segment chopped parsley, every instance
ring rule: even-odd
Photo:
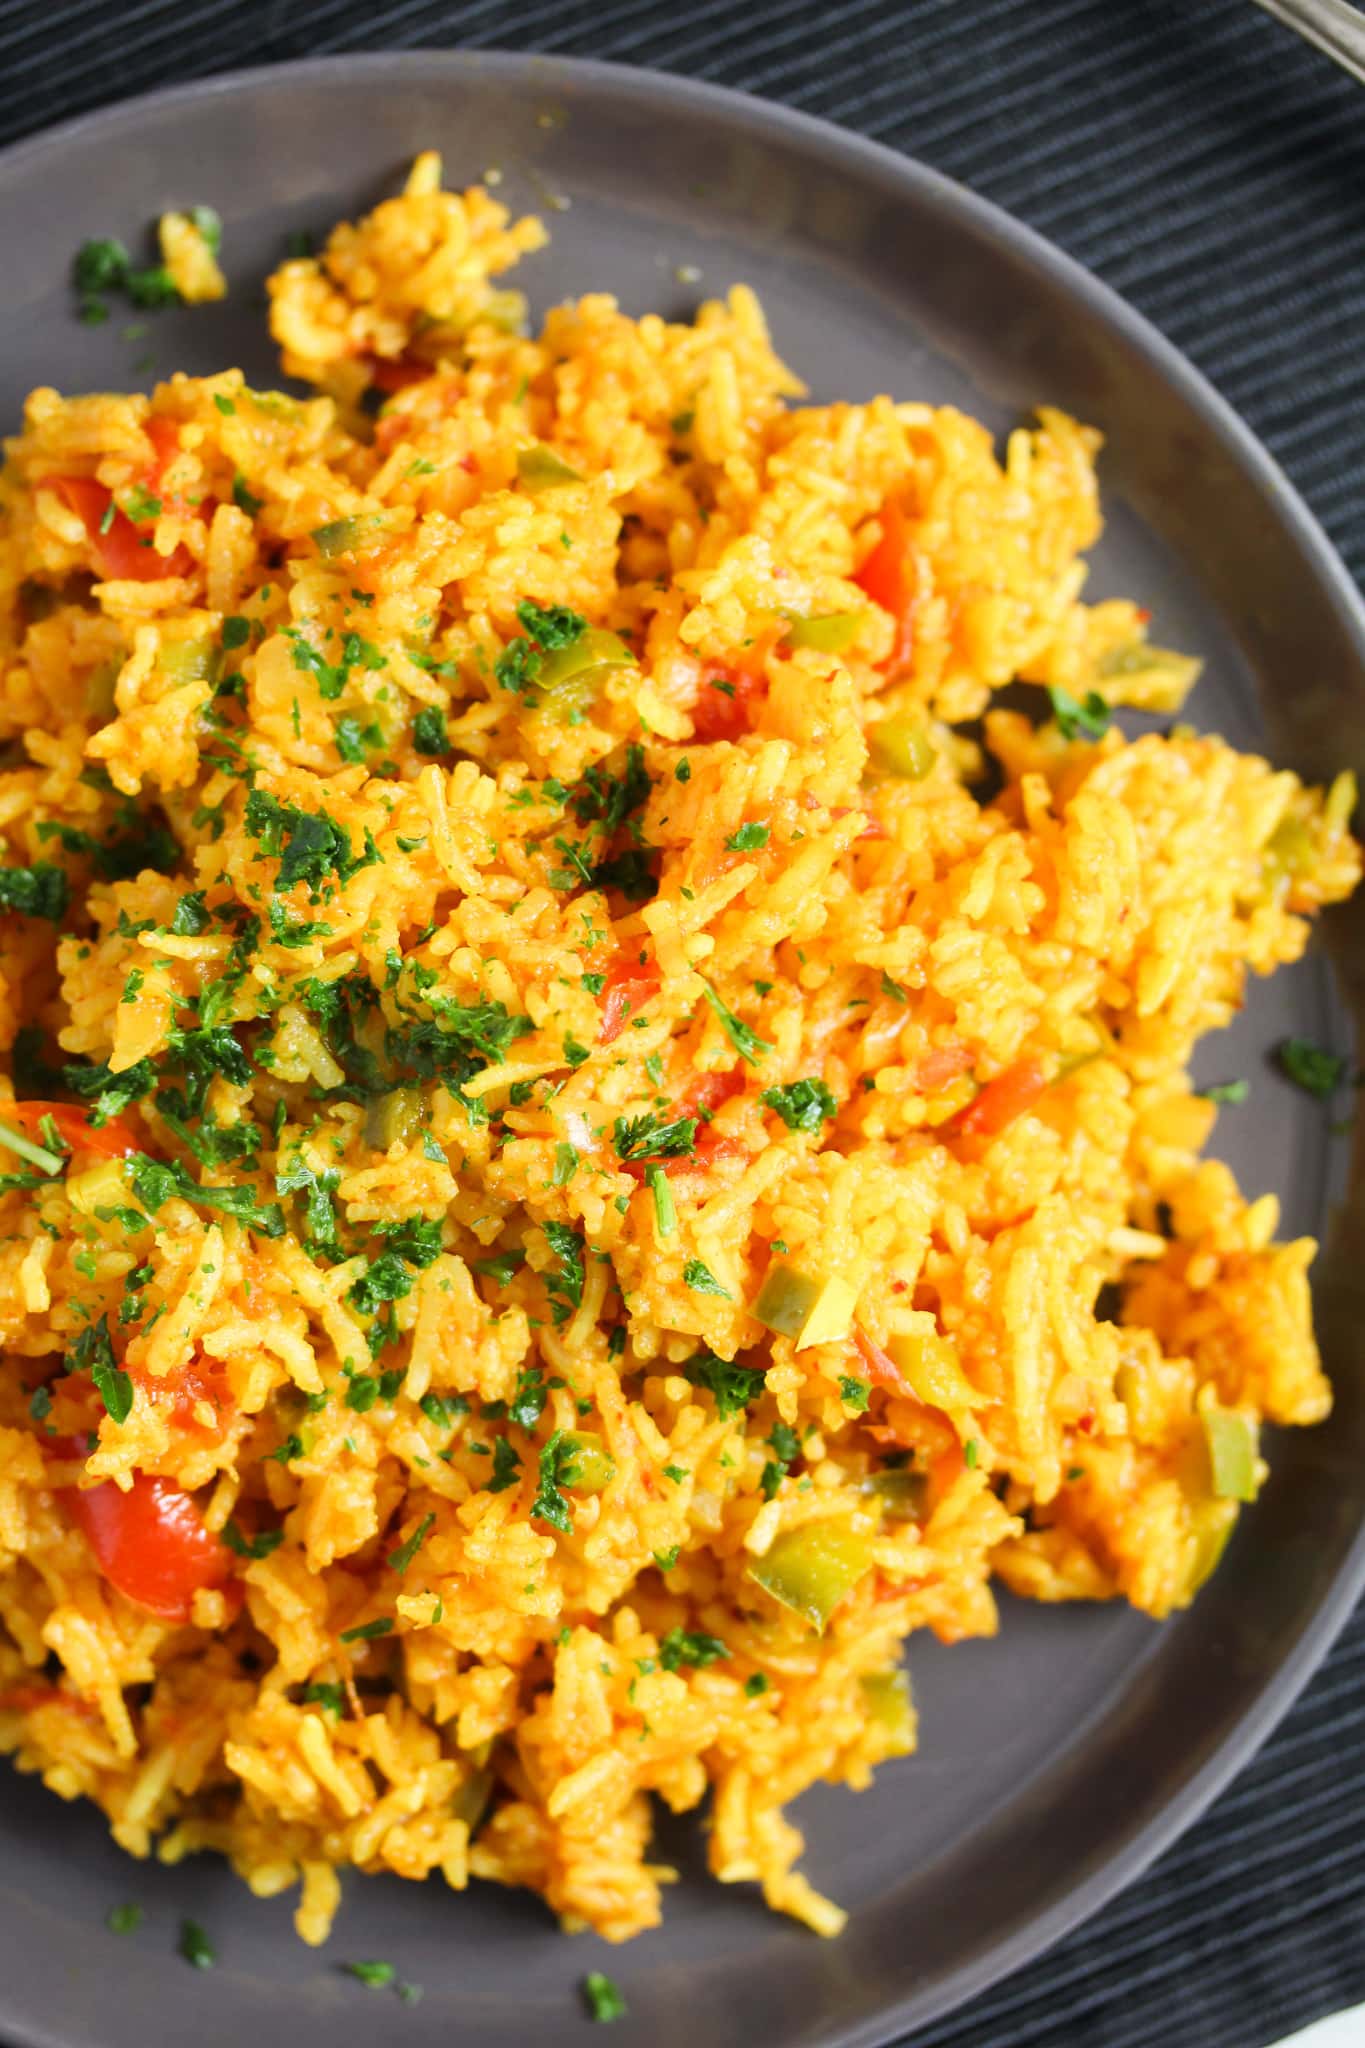
[[[357,1626],[340,1633],[339,1641],[347,1644],[357,1641],[371,1641],[387,1635],[393,1630],[395,1623],[391,1617],[383,1617]]]
[[[412,730],[414,750],[420,755],[431,757],[442,757],[452,752],[453,744],[448,733],[446,713],[439,708],[428,706],[417,712]]]
[[[590,2018],[596,2022],[610,2022],[626,2016],[627,2004],[620,1989],[613,1979],[598,1971],[591,1971],[583,1979],[583,1992]]]
[[[745,823],[725,839],[725,846],[728,850],[741,851],[757,850],[767,845],[770,837],[770,830],[768,826],[755,823]]]
[[[119,1935],[126,1935],[135,1932],[144,1919],[144,1909],[138,1904],[130,1902],[111,1908],[107,1915],[105,1924],[110,1932]]]
[[[839,1376],[840,1397],[846,1407],[860,1413],[866,1410],[870,1397],[870,1388],[869,1383],[852,1376]]]
[[[778,1420],[766,1441],[775,1455],[764,1465],[760,1478],[760,1486],[765,1499],[772,1500],[779,1489],[782,1479],[800,1453],[800,1440],[794,1429]]]
[[[255,787],[247,796],[245,820],[248,831],[259,841],[263,856],[280,859],[276,888],[283,893],[303,881],[318,889],[330,877],[343,884],[362,868],[375,863],[380,857],[367,831],[365,853],[356,856],[348,834],[325,812],[310,814]]]
[[[676,1208],[664,1167],[656,1162],[646,1167],[646,1181],[653,1198],[657,1230],[660,1237],[672,1235],[677,1224]]]
[[[762,1103],[773,1110],[792,1131],[817,1132],[822,1122],[837,1115],[838,1106],[832,1093],[823,1081],[817,1078],[809,1078],[763,1091],[759,1098]]]
[[[704,1262],[696,1257],[686,1260],[683,1269],[683,1281],[685,1286],[694,1292],[730,1300],[734,1298],[726,1288],[718,1281]]]
[[[551,1298],[553,1319],[560,1324],[581,1304],[584,1279],[583,1238],[568,1225],[550,1219],[540,1226],[557,1262],[555,1268],[545,1275],[545,1285]]]
[[[506,1490],[519,1482],[522,1470],[521,1458],[509,1439],[504,1436],[499,1436],[493,1439],[493,1455],[492,1474],[484,1490],[495,1492]]]
[[[0,867],[0,909],[60,923],[66,911],[69,898],[68,880],[65,870],[55,864],[41,861],[30,866]]]
[[[1227,1082],[1214,1084],[1195,1091],[1198,1096],[1216,1104],[1236,1105],[1245,1101],[1249,1093],[1250,1083],[1244,1078],[1237,1078]]]
[[[1112,715],[1110,707],[1102,696],[1091,690],[1081,701],[1060,685],[1049,686],[1049,695],[1055,720],[1063,737],[1069,741],[1082,737],[1095,741],[1099,740],[1109,728]]]
[[[517,605],[517,616],[526,637],[518,637],[509,642],[494,662],[494,674],[500,687],[524,696],[532,690],[543,667],[545,655],[573,645],[587,629],[587,619],[565,606],[543,607],[527,599]]]
[[[279,1238],[285,1233],[284,1215],[278,1203],[261,1204],[251,1184],[199,1184],[181,1163],[164,1164],[140,1153],[132,1155],[128,1174],[134,1193],[145,1209],[154,1214],[175,1195],[197,1207],[221,1210],[264,1237]]]
[[[396,1973],[394,1964],[385,1961],[371,1960],[346,1962],[342,1967],[350,1974],[372,1989],[383,1989],[393,1982]]]
[[[708,1351],[703,1351],[687,1362],[683,1371],[692,1384],[711,1392],[715,1400],[718,1418],[726,1419],[746,1409],[764,1390],[764,1370],[747,1367],[718,1358]]]
[[[251,1537],[245,1536],[233,1520],[229,1520],[222,1532],[222,1540],[235,1555],[244,1559],[257,1560],[269,1557],[284,1541],[284,1529],[264,1530]]]
[[[561,1488],[573,1482],[577,1449],[574,1439],[561,1430],[555,1430],[540,1452],[538,1490],[531,1504],[530,1513],[533,1518],[545,1521],[566,1534],[571,1531],[572,1523],[569,1505]]]
[[[617,1155],[622,1161],[692,1156],[695,1150],[696,1117],[684,1117],[663,1123],[652,1111],[635,1118],[616,1117],[614,1128],[614,1142]]]
[[[303,1695],[303,1703],[319,1706],[334,1719],[341,1719],[345,1705],[345,1692],[341,1684],[327,1681],[316,1681],[308,1683]]]
[[[405,1541],[387,1556],[387,1564],[401,1576],[407,1569],[426,1540],[435,1522],[434,1512],[428,1512]]]
[[[192,1919],[184,1919],[181,1924],[177,1953],[196,1969],[206,1970],[215,1966],[217,1959],[216,1953],[202,1927]]]
[[[1320,1100],[1329,1098],[1345,1078],[1348,1062],[1344,1057],[1330,1052],[1306,1039],[1294,1037],[1282,1042],[1275,1050],[1275,1056],[1285,1075],[1296,1085]]]
[[[728,1647],[720,1638],[705,1633],[684,1631],[680,1626],[675,1626],[661,1640],[659,1646],[659,1663],[663,1670],[677,1673],[682,1667],[703,1668],[731,1656]]]
[[[470,1261],[472,1269],[493,1279],[500,1285],[506,1286],[525,1262],[525,1254],[517,1250],[509,1250]]]
[[[703,992],[706,1000],[720,1021],[725,1034],[732,1046],[748,1064],[757,1065],[761,1055],[771,1051],[771,1045],[764,1041],[729,1009],[709,983],[703,981]]]

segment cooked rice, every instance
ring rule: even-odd
[[[952,1642],[996,1629],[992,1580],[1042,1600],[1123,1596],[1158,1618],[1187,1603],[1260,1474],[1255,1425],[1320,1421],[1330,1403],[1310,1325],[1307,1240],[1277,1245],[1274,1197],[1246,1204],[1225,1165],[1200,1158],[1217,1110],[1190,1090],[1192,1047],[1240,1007],[1246,979],[1301,955],[1312,913],[1358,880],[1348,779],[1325,794],[1194,731],[1066,738],[1048,702],[1178,708],[1196,664],[1151,647],[1136,603],[1083,603],[1084,553],[1100,533],[1093,432],[1052,411],[1005,447],[958,411],[911,402],[805,406],[744,286],[680,326],[589,294],[524,336],[521,297],[493,281],[544,237],[481,191],[447,193],[429,156],[401,195],[270,281],[284,368],[324,395],[252,393],[236,370],[135,396],[32,394],[0,484],[4,859],[66,872],[69,916],[0,915],[0,1030],[18,1099],[91,1102],[99,1124],[22,1125],[59,1168],[18,1159],[1,1195],[0,1742],[62,1797],[95,1799],[133,1855],[221,1851],[259,1895],[299,1886],[298,1932],[325,1938],[345,1868],[532,1886],[568,1926],[623,1939],[657,1922],[666,1870],[650,1860],[651,1799],[710,1810],[711,1869],[828,1934],[843,1915],[804,1880],[786,1804],[819,1778],[860,1787],[915,1736],[894,1672],[912,1630]],[[824,1341],[771,1333],[749,1312],[775,1263],[815,1282]],[[558,689],[538,687],[526,620],[573,649],[583,620],[626,644]],[[1037,684],[1038,723],[989,702],[1015,679]],[[902,617],[872,600],[901,537]],[[824,1633],[759,1582],[825,1602]]]

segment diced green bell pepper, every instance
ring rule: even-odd
[[[394,1144],[411,1142],[419,1130],[421,1117],[421,1093],[416,1087],[402,1086],[371,1098],[366,1109],[365,1132],[366,1142],[374,1149],[387,1151]]]
[[[872,1566],[872,1539],[845,1520],[829,1520],[809,1523],[779,1535],[765,1555],[750,1562],[747,1575],[790,1610],[801,1616],[817,1633],[822,1633],[836,1608]]]
[[[894,1335],[886,1345],[890,1355],[920,1401],[950,1414],[984,1406],[983,1398],[963,1373],[950,1344],[936,1333]]]
[[[216,679],[219,663],[219,649],[207,635],[162,642],[157,657],[159,668],[179,684]]]
[[[1210,1407],[1200,1410],[1209,1460],[1211,1490],[1216,1499],[1246,1501],[1254,1499],[1257,1490],[1256,1471],[1258,1448],[1256,1423],[1241,1412]]]
[[[527,489],[533,492],[549,487],[566,483],[584,481],[582,474],[567,463],[545,444],[536,443],[517,451],[516,461],[518,476]]]
[[[109,660],[98,665],[87,677],[85,687],[85,699],[87,715],[97,721],[104,722],[113,717],[116,706],[116,685],[121,665],[118,660]]]
[[[353,551],[377,522],[373,515],[340,517],[313,530],[312,536],[322,558],[332,560]]]
[[[588,704],[599,692],[603,675],[610,670],[632,666],[636,658],[620,636],[604,628],[589,626],[568,644],[546,654],[534,679],[541,711],[561,723]]]
[[[912,780],[923,779],[931,771],[937,756],[924,725],[920,720],[891,717],[868,729],[868,742],[876,765],[893,775]]]
[[[856,1290],[836,1275],[818,1279],[780,1261],[770,1266],[751,1311],[756,1320],[775,1332],[790,1337],[798,1349],[847,1337],[857,1299]]]
[[[829,653],[841,653],[849,647],[856,637],[863,614],[856,612],[844,612],[794,619],[790,624],[786,639],[791,648],[806,648]]]
[[[1240,1510],[1230,1503],[1211,1501],[1197,1504],[1192,1511],[1192,1519],[1195,1549],[1184,1592],[1188,1601],[1212,1575],[1220,1561],[1235,1527]]]
[[[928,1475],[905,1468],[897,1467],[884,1469],[870,1475],[864,1483],[864,1490],[878,1497],[888,1518],[892,1520],[919,1520],[927,1507]]]
[[[911,1754],[915,1748],[916,1726],[908,1674],[902,1667],[864,1676],[859,1683],[869,1718],[884,1732],[886,1756],[902,1756]]]

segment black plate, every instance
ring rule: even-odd
[[[293,230],[323,228],[392,191],[417,148],[439,146],[456,185],[499,169],[502,197],[547,214],[554,242],[521,273],[537,310],[568,293],[611,288],[630,310],[680,312],[741,278],[761,290],[779,346],[821,398],[893,395],[955,401],[1002,429],[1038,400],[1056,402],[1104,428],[1107,527],[1090,589],[1138,595],[1154,609],[1154,636],[1207,657],[1193,718],[1313,775],[1365,762],[1365,617],[1344,572],[1286,481],[1236,418],[1171,348],[1108,291],[1021,226],[922,167],[802,116],[707,86],[618,68],[538,58],[428,53],[322,61],[219,79],[117,108],[24,144],[0,160],[0,414],[12,423],[30,385],[129,387],[176,366],[201,373],[236,361],[259,383],[274,375],[259,286]],[[766,2048],[868,2048],[966,1998],[1094,1908],[1186,1825],[1264,1736],[1307,1677],[1365,1581],[1365,1411],[1358,1273],[1365,1272],[1365,1201],[1323,1113],[1263,1069],[1265,1047],[1292,1030],[1345,1046],[1350,1028],[1321,954],[1252,993],[1247,1014],[1205,1054],[1208,1077],[1256,1073],[1252,1103],[1224,1114],[1217,1140],[1252,1189],[1275,1188],[1290,1229],[1324,1233],[1317,1310],[1339,1402],[1330,1424],[1275,1443],[1273,1479],[1193,1613],[1161,1630],[1120,1608],[1052,1610],[1007,1603],[996,1642],[911,1648],[924,1747],[860,1797],[822,1788],[801,1803],[812,1879],[854,1909],[847,1935],[830,1945],[765,1914],[751,1893],[706,1882],[696,1825],[667,1824],[660,1849],[684,1867],[662,1930],[622,1952],[559,1934],[537,1901],[482,1886],[467,1894],[352,1877],[332,1947],[318,1956],[296,1944],[286,1902],[255,1902],[216,1861],[168,1871],[123,1859],[91,1810],[65,1808],[33,1781],[9,1780],[0,1835],[0,2032],[25,2048],[145,2048],[148,2040],[350,2048],[391,2036],[417,2048],[513,2048],[532,2040],[595,2041],[572,1988],[585,1970],[605,1967],[624,1985],[632,2013],[620,2036],[667,2048],[764,2042]],[[167,204],[218,207],[233,290],[226,307],[155,315],[144,338],[76,323],[66,279],[71,252],[89,234],[134,235]],[[339,1973],[341,1959],[387,1957],[426,1993],[409,2011]],[[175,1927],[187,1912],[210,1930],[221,1961],[208,1979],[173,1957]],[[149,1909],[137,1937],[106,1934],[104,1911],[131,1896]],[[1348,911],[1333,926],[1337,952],[1365,963]]]

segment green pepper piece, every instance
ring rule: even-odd
[[[471,1837],[475,1833],[486,1811],[492,1795],[493,1774],[485,1768],[477,1768],[455,1789],[450,1806],[454,1817],[465,1822]]]
[[[87,677],[85,687],[86,712],[89,717],[102,723],[113,717],[116,706],[115,689],[121,665],[117,659],[100,663]]]
[[[219,656],[214,642],[205,635],[161,643],[158,654],[158,667],[178,684],[216,679]]]
[[[868,1718],[884,1732],[886,1756],[910,1755],[915,1748],[916,1727],[908,1674],[902,1667],[863,1676],[860,1686]]]
[[[951,1414],[984,1406],[983,1398],[963,1373],[951,1345],[937,1333],[893,1335],[886,1348],[920,1401]]]
[[[837,1276],[814,1277],[777,1260],[769,1268],[750,1313],[767,1328],[793,1339],[798,1349],[847,1337],[857,1299],[854,1289]]]
[[[1192,1512],[1195,1551],[1185,1587],[1185,1599],[1191,1598],[1213,1574],[1220,1561],[1235,1527],[1240,1510],[1228,1503],[1207,1502],[1197,1505]]]
[[[1263,862],[1266,881],[1273,887],[1296,876],[1312,866],[1315,856],[1315,843],[1313,834],[1305,821],[1294,816],[1282,820],[1269,837],[1264,849]]]
[[[832,1520],[808,1523],[778,1536],[766,1554],[750,1563],[747,1575],[785,1606],[802,1617],[818,1633],[822,1633],[835,1609],[870,1568],[872,1561],[872,1540],[847,1521]]]
[[[829,653],[844,652],[856,638],[863,614],[858,612],[843,612],[795,619],[791,622],[786,638],[790,648],[806,648]]]
[[[375,1149],[386,1151],[396,1143],[409,1144],[417,1134],[421,1117],[421,1093],[416,1087],[406,1086],[392,1089],[370,1099],[366,1109],[365,1132],[366,1143]]]
[[[907,779],[918,780],[928,775],[938,757],[924,725],[920,720],[891,717],[868,729],[868,742],[877,765],[890,774]]]
[[[312,531],[312,537],[322,557],[328,561],[353,551],[364,537],[365,533],[377,523],[374,515],[342,517],[327,523]]]
[[[516,462],[519,478],[529,491],[535,492],[545,488],[566,483],[584,481],[582,474],[564,461],[551,449],[539,442],[517,451]]]
[[[597,696],[603,675],[610,670],[632,666],[636,658],[620,636],[604,628],[588,626],[570,643],[546,653],[534,681],[539,697],[538,708],[555,721],[563,722]]]
[[[903,1468],[888,1468],[869,1475],[863,1484],[863,1490],[879,1498],[889,1520],[921,1520],[927,1505],[928,1479],[926,1474]]]
[[[1257,1431],[1255,1422],[1239,1411],[1205,1407],[1201,1412],[1209,1461],[1211,1489],[1216,1499],[1246,1501],[1254,1499],[1256,1492]]]
[[[564,1439],[564,1448],[568,1456],[560,1471],[562,1484],[577,1493],[591,1495],[601,1493],[615,1474],[615,1465],[600,1436],[594,1432],[581,1431],[567,1434]]]

